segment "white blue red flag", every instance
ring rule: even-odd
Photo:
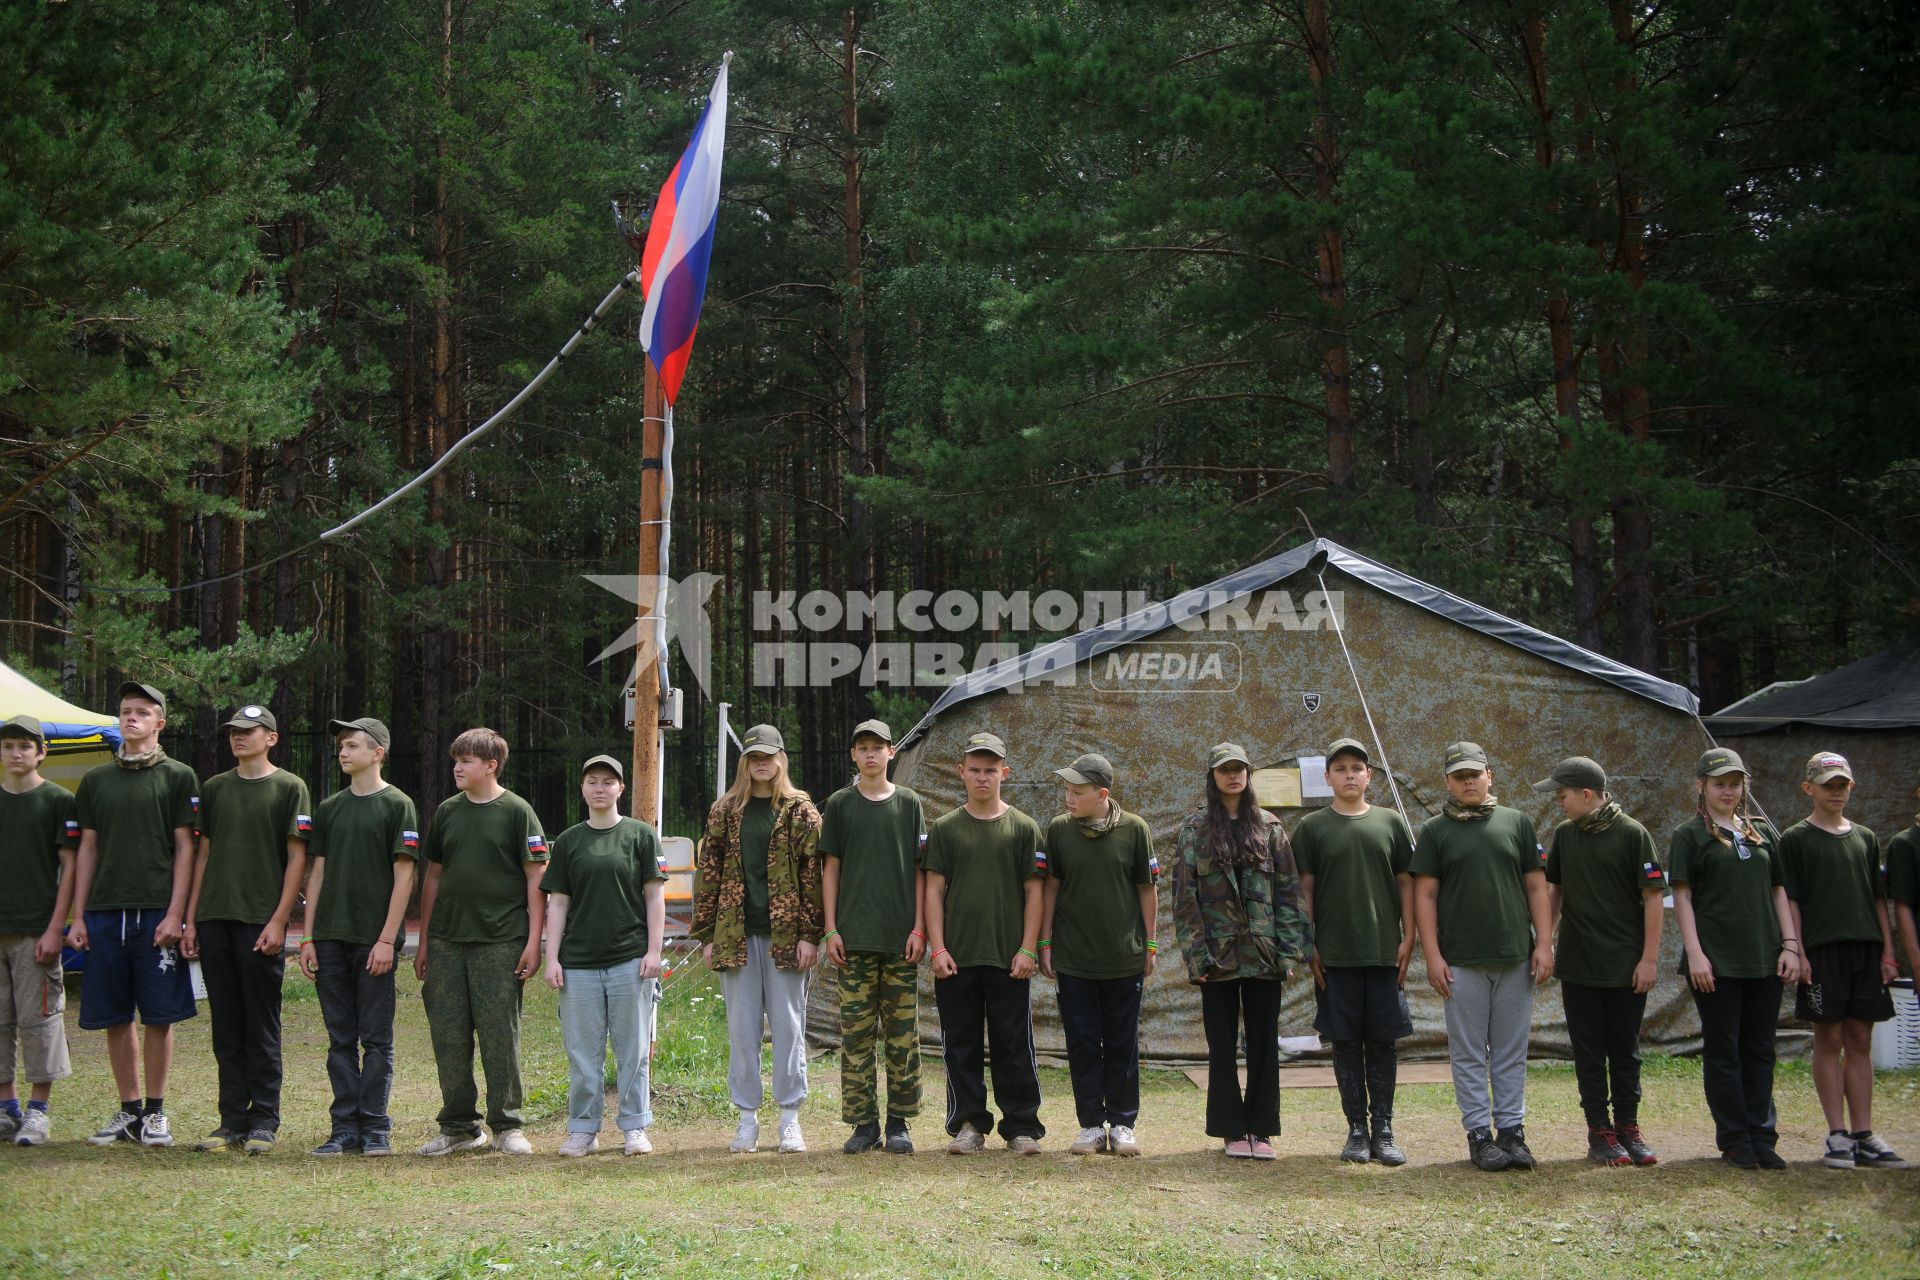
[[[716,223],[725,127],[729,53],[723,61],[707,104],[683,154],[661,188],[651,219],[641,262],[641,279],[646,298],[639,339],[658,373],[667,403],[673,404],[685,372],[698,323]]]

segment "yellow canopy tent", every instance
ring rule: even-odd
[[[81,708],[46,690],[5,664],[0,662],[0,721],[23,713],[41,720],[48,736],[49,756],[41,771],[44,776],[72,790],[77,789],[80,777],[90,768],[108,762],[118,742],[117,717]]]

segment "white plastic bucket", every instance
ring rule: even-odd
[[[1916,996],[1914,980],[1895,979],[1890,988],[1895,1013],[1892,1019],[1875,1024],[1872,1034],[1871,1056],[1876,1068],[1884,1070],[1920,1068],[1920,997]]]

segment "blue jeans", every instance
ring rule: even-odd
[[[570,1067],[568,1132],[597,1134],[602,1126],[605,1099],[604,1064],[609,1043],[615,1056],[619,1112],[616,1124],[623,1131],[650,1127],[650,1049],[655,1006],[659,992],[658,980],[639,977],[640,958],[602,969],[563,969],[564,983],[559,993],[559,1016]]]

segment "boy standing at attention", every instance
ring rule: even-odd
[[[456,792],[437,808],[427,838],[420,941],[414,969],[421,982],[443,1102],[437,1121],[441,1132],[418,1149],[420,1155],[432,1157],[485,1149],[495,1141],[505,1155],[531,1155],[533,1149],[523,1130],[520,1028],[524,981],[538,969],[545,897],[539,885],[550,853],[541,825],[530,804],[498,782],[509,752],[505,739],[488,727],[462,732],[450,746]],[[482,1128],[472,1064],[476,1042],[486,1080],[486,1126]]]
[[[313,1153],[326,1158],[356,1150],[368,1158],[391,1155],[389,1103],[394,1060],[395,974],[420,848],[416,808],[410,797],[384,781],[382,771],[392,736],[380,719],[365,718],[331,721],[340,766],[350,786],[330,796],[319,806],[309,844],[311,867],[300,964],[315,985],[329,1039],[327,1069],[333,1094],[330,1135]]]
[[[915,791],[894,785],[886,775],[895,751],[890,727],[876,718],[856,726],[850,751],[858,776],[855,783],[832,794],[823,807],[818,849],[822,859],[824,943],[829,961],[837,966],[842,1036],[842,1119],[854,1128],[842,1151],[853,1155],[882,1147],[894,1154],[913,1153],[908,1121],[919,1114],[921,1103],[917,967],[927,948],[923,912],[926,874],[919,864],[927,836],[921,800]],[[876,1047],[884,1042],[887,1079],[886,1131],[882,1138],[876,1088]]]
[[[1915,918],[1920,912],[1920,814],[1916,814],[1916,823],[1906,827],[1888,842],[1886,857],[1887,894],[1889,910],[1897,918],[1893,921],[1906,956],[1910,975],[1920,980],[1920,921]],[[1920,788],[1916,788],[1915,797],[1920,799]]]
[[[1312,966],[1316,987],[1316,1029],[1332,1043],[1335,1076],[1350,1133],[1339,1157],[1344,1161],[1399,1166],[1407,1160],[1394,1141],[1391,1125],[1397,1082],[1397,1040],[1413,1033],[1403,982],[1414,944],[1412,842],[1406,823],[1395,811],[1372,806],[1365,797],[1372,777],[1367,749],[1355,738],[1340,738],[1328,748],[1325,770],[1333,798],[1331,806],[1308,813],[1293,835],[1293,849],[1315,946]]]
[[[1804,953],[1803,979],[1797,990],[1796,1017],[1814,1025],[1813,1076],[1828,1128],[1823,1164],[1836,1170],[1860,1167],[1903,1169],[1908,1165],[1871,1127],[1871,1108],[1874,1073],[1871,1054],[1872,1024],[1894,1016],[1888,985],[1898,972],[1886,910],[1879,843],[1873,831],[1847,819],[1844,812],[1854,785],[1849,762],[1837,753],[1820,751],[1808,760],[1802,789],[1814,805],[1809,816],[1783,833],[1780,845],[1784,885]]]
[[[1104,756],[1088,753],[1055,772],[1065,783],[1065,813],[1051,819],[1044,837],[1048,874],[1044,885],[1040,953],[1042,972],[1055,978],[1080,1131],[1069,1153],[1086,1156],[1106,1151],[1129,1158],[1141,1154],[1135,1131],[1140,1106],[1138,1028],[1144,981],[1152,973],[1156,957],[1157,879],[1159,868],[1147,823],[1110,799],[1114,768]]]
[[[1031,1028],[1030,979],[1036,968],[1046,857],[1035,821],[1000,798],[1001,785],[1009,773],[1004,742],[995,734],[980,731],[968,737],[960,769],[968,797],[965,804],[929,824],[926,858],[927,893],[925,913],[948,1078],[948,1154],[967,1155],[981,1151],[994,1122],[987,1104],[984,1050],[991,1046],[994,1098],[1001,1108],[1000,1132],[1011,1152],[1038,1155],[1045,1130],[1038,1115],[1041,1098]]]
[[[75,850],[80,835],[72,794],[38,773],[47,751],[42,723],[33,717],[20,714],[0,725],[0,882],[7,886],[0,908],[0,1078],[0,1140],[12,1139],[19,1146],[38,1146],[50,1140],[50,1085],[72,1074],[62,1014],[65,1006],[61,956],[64,928],[73,893]],[[24,1113],[15,1087],[16,1041],[30,1094]]]
[[[307,836],[311,829],[310,797],[305,782],[271,763],[268,752],[278,739],[276,717],[262,705],[246,705],[224,725],[237,767],[208,780],[202,788],[198,853],[184,929],[184,954],[200,960],[212,1019],[211,1036],[218,1074],[219,1126],[194,1148],[201,1151],[243,1149],[260,1156],[273,1150],[280,1121],[282,991],[285,963],[283,944],[287,922],[305,879]]]
[[[163,1100],[174,1048],[173,1025],[196,1015],[190,978],[179,952],[193,868],[198,782],[191,768],[168,757],[158,740],[166,722],[164,696],[152,686],[129,681],[120,688],[119,727],[123,740],[112,761],[85,774],[75,797],[80,834],[69,945],[89,955],[83,971],[80,1028],[106,1030],[110,1063],[121,1100],[119,1111],[88,1141],[101,1147],[123,1141],[153,1147],[171,1146],[173,1139]],[[136,1046],[132,1022],[137,1011],[144,1027],[140,1045]],[[143,1102],[139,1083],[144,1058],[147,1092]]]
[[[1560,980],[1581,1103],[1588,1125],[1589,1159],[1605,1166],[1654,1165],[1658,1158],[1641,1134],[1637,1114],[1641,1094],[1639,1036],[1647,995],[1655,981],[1664,917],[1665,879],[1650,834],[1611,798],[1604,769],[1588,757],[1571,757],[1558,762],[1549,778],[1534,785],[1536,793],[1552,793],[1566,820],[1553,833],[1546,866],[1551,912],[1559,922],[1554,970]]]

